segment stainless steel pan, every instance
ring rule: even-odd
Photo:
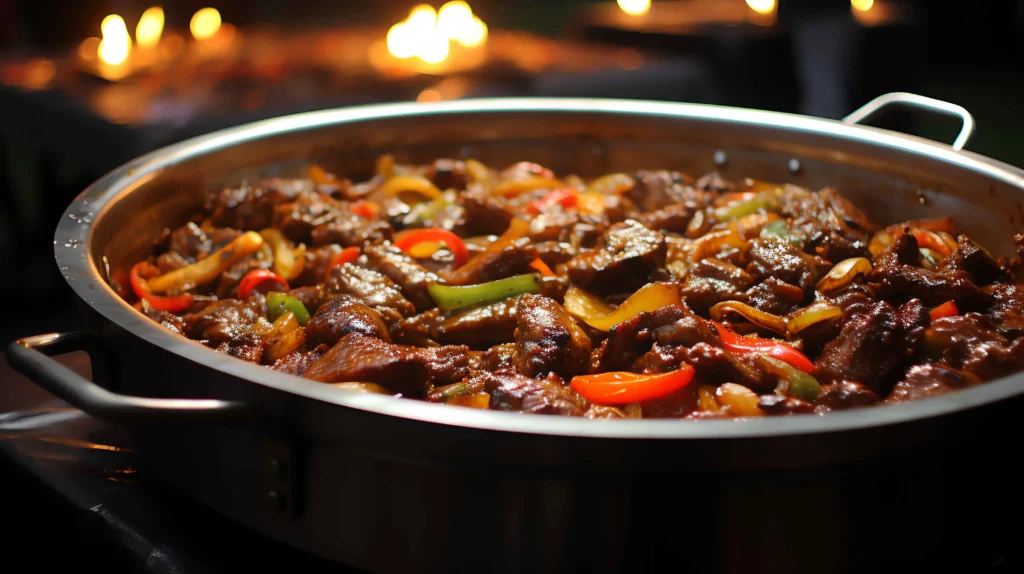
[[[829,415],[734,421],[628,420],[605,422],[462,409],[370,394],[353,394],[235,360],[160,328],[120,300],[103,280],[107,269],[135,260],[163,228],[177,226],[201,204],[205,189],[250,177],[293,174],[310,159],[347,175],[369,171],[378,152],[395,152],[400,160],[427,161],[440,156],[472,156],[497,166],[529,158],[561,171],[593,175],[621,169],[666,168],[838,188],[876,220],[885,222],[953,214],[963,228],[997,253],[1010,254],[1012,234],[1024,228],[1024,171],[962,150],[974,126],[970,115],[958,106],[909,94],[888,94],[841,121],[715,106],[585,99],[502,99],[372,106],[299,114],[225,130],[162,149],[130,162],[93,184],[69,207],[54,236],[57,263],[95,326],[91,333],[41,335],[15,342],[6,350],[10,363],[48,389],[98,417],[127,424],[151,466],[189,494],[256,530],[320,555],[376,571],[594,571],[690,569],[713,571],[860,571],[911,561],[972,567],[997,559],[1017,527],[995,527],[1000,512],[1020,512],[1022,503],[1009,482],[1008,421],[1023,402],[1024,375],[1017,375],[938,399]],[[854,124],[878,109],[898,103],[958,116],[964,127],[953,146]],[[91,352],[96,382],[86,381],[45,356],[83,347]],[[961,480],[994,493],[1006,487],[997,504],[981,504]]]

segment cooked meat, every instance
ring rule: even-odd
[[[942,364],[928,363],[929,364],[916,365],[909,370],[901,381],[896,384],[884,402],[889,403],[896,403],[939,396],[976,384],[980,383],[978,377],[969,372],[962,372]]]
[[[360,333],[364,335],[377,338],[387,342],[391,342],[389,331],[378,313],[354,297],[347,295],[342,295],[332,299],[318,309],[306,326],[307,340],[313,344],[321,344],[333,345],[345,335],[349,333]]]
[[[236,337],[248,331],[253,325],[258,317],[257,313],[249,304],[233,299],[229,299],[214,302],[200,311],[182,316],[185,327],[185,334],[190,338],[200,340],[206,344],[215,347]]]
[[[502,370],[494,372],[479,373],[469,382],[482,381],[484,389],[490,394],[490,408],[498,410],[570,416],[582,416],[587,406],[587,402],[570,388],[548,379],[535,379],[524,376],[510,370]]]
[[[415,307],[402,293],[394,282],[386,276],[376,271],[352,264],[346,264],[333,268],[330,272],[325,285],[328,292],[338,294],[348,294],[359,298],[368,305],[375,307],[386,307],[394,309],[404,316],[408,316],[415,312]]]
[[[305,378],[323,382],[376,382],[393,392],[422,397],[428,385],[449,383],[465,377],[468,373],[468,348],[455,346],[424,349],[387,343],[377,338],[354,332],[343,336],[330,350],[310,366],[304,374]]]
[[[523,295],[519,300],[517,310],[517,324],[515,335],[518,371],[528,377],[542,377],[553,372],[566,379],[587,372],[591,346],[590,338],[561,305],[549,298],[539,295]]]
[[[815,401],[816,410],[823,412],[856,408],[875,405],[879,400],[877,394],[863,385],[848,381],[841,381],[833,384],[824,385]]]
[[[529,265],[537,258],[537,251],[528,238],[521,238],[499,249],[488,249],[445,277],[448,285],[468,285],[482,283],[534,271]]]
[[[566,264],[569,279],[600,293],[622,293],[634,291],[645,283],[651,271],[664,265],[667,249],[664,236],[631,219],[612,226],[602,237],[597,247],[581,253]]]
[[[339,244],[345,247],[355,246],[359,247],[378,240],[390,240],[392,236],[392,229],[385,221],[365,219],[347,210],[342,210],[330,221],[318,225],[311,230],[311,241],[313,246],[320,246],[330,244]]]
[[[428,291],[430,284],[440,283],[440,278],[417,263],[408,255],[388,244],[378,244],[366,247],[364,251],[368,259],[370,266],[389,278],[397,284],[407,299],[420,311],[431,307],[435,304]]]
[[[109,285],[154,322],[230,356],[353,391],[394,394],[462,407],[572,415],[595,419],[664,417],[694,419],[802,415],[938,396],[1024,370],[1024,235],[1015,235],[1016,257],[996,257],[958,229],[953,217],[876,223],[836,191],[749,179],[730,181],[714,172],[695,180],[680,172],[661,170],[588,179],[525,161],[498,170],[470,160],[443,158],[419,165],[402,165],[385,155],[370,179],[355,182],[338,173],[329,183],[272,177],[209,193],[203,209],[158,234],[140,267],[147,284],[127,285],[130,267],[109,270]],[[287,276],[288,296],[298,300],[311,315],[306,325],[273,321],[261,289],[237,301],[239,282],[251,271],[276,267],[272,250],[258,244],[215,274],[194,273],[217,262],[204,259],[248,231],[270,227],[305,249],[301,272]],[[571,386],[574,376],[622,371],[654,375],[688,367],[694,370],[694,383],[630,404],[590,404]],[[765,354],[808,361],[822,390],[813,402],[788,395],[787,371]],[[816,285],[833,267],[849,257],[866,257],[872,271],[822,292]],[[724,326],[711,321],[710,308],[726,300],[783,318],[769,329],[748,313],[730,312]],[[394,194],[381,187],[390,177],[407,177],[430,182],[443,193],[437,198],[431,189]],[[538,280],[499,290],[486,283],[526,273]],[[457,308],[440,308],[434,299],[453,287],[461,291]],[[792,320],[824,308],[831,314],[809,325]],[[407,238],[428,229],[428,241],[391,243],[396,232]],[[347,248],[358,253],[347,263],[332,265]],[[617,326],[594,320],[614,312]],[[555,189],[566,194],[556,202],[544,201]],[[153,292],[141,299],[135,290],[148,285]],[[634,295],[647,284],[653,299]]]
[[[268,344],[266,337],[248,332],[223,343],[217,347],[216,351],[256,364],[260,364],[264,351]]]

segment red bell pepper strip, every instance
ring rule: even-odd
[[[366,219],[373,219],[376,215],[376,211],[371,204],[364,200],[359,200],[349,205],[349,210],[358,215]]]
[[[785,362],[794,367],[810,374],[814,369],[813,363],[804,355],[791,346],[779,341],[752,336],[741,336],[718,322],[713,321],[722,341],[724,347],[728,350],[739,353],[748,353],[753,352],[762,353]]]
[[[930,316],[931,322],[941,318],[955,316],[959,314],[959,311],[955,301],[950,300],[936,307],[930,311]]]
[[[531,202],[527,207],[528,212],[535,215],[545,212],[556,204],[560,205],[564,208],[567,208],[576,206],[579,198],[579,193],[577,189],[572,187],[564,187],[551,192],[544,197]]]
[[[919,229],[915,229],[911,232],[920,247],[926,247],[935,250],[945,257],[949,257],[952,253],[950,247],[935,233],[931,231]]]
[[[257,269],[249,272],[243,277],[239,284],[238,291],[238,298],[242,300],[248,299],[254,290],[258,287],[268,284],[277,283],[273,285],[266,291],[287,291],[290,289],[286,280],[278,274],[266,269]]]
[[[395,240],[393,245],[406,252],[415,245],[424,242],[443,242],[453,254],[455,268],[460,267],[468,261],[469,257],[467,247],[462,239],[450,231],[438,228],[424,228],[410,231]]]
[[[347,247],[333,259],[329,267],[330,268],[347,263],[354,263],[359,257],[362,251],[357,247]]]
[[[684,387],[694,379],[694,369],[689,365],[684,364],[680,369],[668,373],[644,375],[627,372],[610,372],[591,375],[583,375],[574,377],[571,382],[571,387],[589,401],[601,404],[624,404],[660,398]]]
[[[551,269],[543,260],[539,258],[539,257],[529,264],[530,267],[540,272],[542,276],[550,277],[554,277],[556,275]]]
[[[193,297],[191,292],[176,296],[158,296],[150,293],[146,280],[143,276],[154,277],[159,275],[159,270],[147,262],[142,261],[133,266],[129,274],[129,280],[133,290],[140,300],[146,300],[153,309],[174,313],[186,310],[193,305]]]

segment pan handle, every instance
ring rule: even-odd
[[[962,126],[958,135],[952,144],[952,148],[961,151],[975,131],[975,120],[968,110],[959,105],[911,93],[901,92],[893,92],[876,97],[841,120],[848,124],[856,124],[862,122],[878,111],[888,106],[899,105],[956,117],[962,121]]]
[[[93,351],[98,348],[96,338],[89,332],[68,332],[31,336],[10,343],[6,349],[6,358],[14,368],[50,392],[89,414],[110,422],[125,423],[168,421],[187,422],[236,422],[254,419],[254,411],[241,402],[210,399],[180,399],[137,397],[114,393],[80,375],[49,356],[80,350],[86,351],[96,365],[96,357]]]

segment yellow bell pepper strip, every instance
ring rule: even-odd
[[[402,232],[395,238],[393,245],[408,254],[414,246],[427,242],[439,242],[444,244],[453,255],[453,262],[456,268],[461,267],[469,260],[468,250],[462,238],[450,231],[439,228],[426,228]]]
[[[867,259],[862,257],[857,257],[844,260],[836,264],[816,285],[817,290],[823,292],[830,292],[846,286],[855,278],[859,275],[868,275],[873,269],[871,262]]]
[[[718,332],[724,348],[737,353],[761,353],[781,360],[805,372],[811,372],[815,369],[813,363],[804,355],[791,346],[780,341],[752,336],[741,336],[716,321],[712,321]]]
[[[431,182],[423,176],[403,175],[398,175],[388,179],[377,188],[376,192],[388,197],[393,197],[403,192],[414,192],[428,199],[434,200],[442,198],[442,192]]]
[[[279,229],[268,228],[261,231],[260,235],[271,248],[274,255],[274,271],[287,281],[292,281],[301,274],[305,264],[305,246],[301,245],[294,249],[292,244]]]
[[[839,307],[825,300],[819,300],[805,308],[792,313],[787,321],[787,331],[791,334],[796,334],[813,325],[822,322],[837,319],[842,317],[842,309]]]
[[[781,360],[765,355],[760,355],[759,360],[766,369],[777,376],[782,384],[782,392],[789,396],[793,396],[811,403],[820,394],[821,385],[814,377],[800,370]]]
[[[317,185],[325,185],[332,184],[336,182],[335,176],[324,169],[324,168],[317,164],[310,164],[307,169],[308,177]]]
[[[695,240],[689,247],[690,260],[695,263],[718,253],[727,245],[739,249],[745,249],[748,243],[741,237],[735,228],[725,229],[726,230],[714,231],[706,234]]]
[[[180,312],[190,308],[194,300],[193,295],[189,293],[171,297],[160,297],[152,294],[144,276],[153,276],[159,273],[158,269],[144,260],[133,266],[129,274],[129,281],[134,292],[139,299],[147,301],[152,308],[156,310],[174,313]]]
[[[618,308],[612,309],[599,298],[575,286],[569,287],[564,298],[566,311],[596,329],[607,332],[617,325],[643,312],[652,312],[663,307],[680,304],[681,300],[677,284],[660,282],[646,285],[631,295]]]
[[[546,211],[556,205],[560,205],[564,208],[576,207],[579,196],[578,190],[572,187],[565,187],[554,190],[543,198],[531,202],[527,207],[526,212],[537,215]]]
[[[530,273],[510,277],[494,281],[466,286],[449,286],[437,284],[433,284],[428,287],[428,291],[440,309],[449,310],[499,301],[527,293],[536,293],[540,291],[540,282],[535,274]]]
[[[784,335],[787,333],[787,325],[785,319],[776,315],[762,311],[744,303],[736,301],[722,301],[712,306],[709,310],[709,314],[713,319],[721,320],[727,312],[732,312],[741,316],[750,322],[758,326],[778,333]]]
[[[959,311],[955,301],[950,300],[936,307],[930,311],[930,317],[931,321],[935,321],[941,318],[949,317],[958,315]]]
[[[628,192],[634,188],[636,184],[634,178],[624,173],[612,173],[600,177],[590,182],[586,188],[587,192],[605,195],[619,195]]]
[[[255,289],[262,285],[271,285],[275,286],[277,290],[289,290],[288,282],[279,275],[267,269],[256,269],[247,273],[239,283],[238,290],[238,298],[242,300],[247,300]]]
[[[292,312],[300,325],[305,326],[311,318],[310,314],[301,301],[294,297],[282,292],[271,291],[267,294],[266,301],[268,313],[268,317],[271,321],[275,321],[281,316],[287,312]]]
[[[165,293],[172,290],[183,291],[215,280],[232,265],[241,259],[259,250],[264,243],[263,237],[254,231],[248,231],[233,240],[225,246],[206,257],[188,266],[172,271],[148,281],[148,287],[152,293]]]
[[[507,181],[501,182],[493,188],[492,194],[504,197],[512,197],[530,191],[541,189],[545,189],[554,190],[564,186],[558,179],[543,177],[531,177],[527,179]]]
[[[551,268],[539,257],[529,264],[530,267],[538,271],[542,276],[549,277],[553,277],[557,275],[551,270]]]
[[[466,172],[469,176],[470,182],[479,183],[489,180],[491,176],[491,172],[484,164],[477,160],[470,158],[465,161]]]
[[[598,404],[625,404],[661,398],[687,386],[694,378],[694,368],[684,363],[679,370],[660,374],[637,374],[629,372],[609,372],[591,375],[582,375],[574,377],[570,384],[574,390],[589,401]]]

